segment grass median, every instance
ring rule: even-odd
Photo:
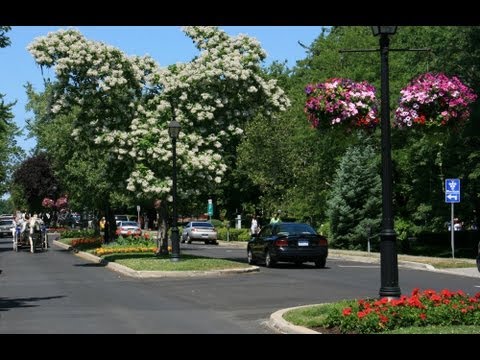
[[[151,253],[134,253],[118,254],[119,253],[102,256],[105,260],[118,263],[137,271],[204,271],[230,269],[242,269],[250,267],[248,264],[225,259],[204,257],[185,254],[181,255],[180,261],[172,262],[169,255],[156,256]]]

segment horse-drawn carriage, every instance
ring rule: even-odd
[[[48,249],[48,240],[46,228],[42,221],[35,217],[16,226],[16,230],[13,239],[13,250],[17,251],[21,248],[26,247],[30,247],[30,252],[34,253],[38,249],[44,250]]]

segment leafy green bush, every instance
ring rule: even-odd
[[[154,244],[154,241],[148,236],[129,236],[123,237],[125,236],[119,236],[112,245],[108,245],[109,247],[116,246],[150,246]]]
[[[62,239],[71,238],[85,238],[94,237],[94,231],[93,229],[90,229],[86,230],[68,230],[64,231],[60,234]]]
[[[245,231],[243,231],[238,234],[238,241],[249,241],[251,238],[252,237],[250,233],[250,229],[241,229]]]
[[[229,233],[229,241],[247,241],[251,238],[250,234],[249,229],[240,229],[230,228]],[[226,241],[227,239],[227,229],[225,228],[220,228],[216,230],[218,234],[218,239]]]
[[[222,221],[217,219],[211,219],[211,221],[210,221],[213,226],[218,229],[223,227],[224,226]]]

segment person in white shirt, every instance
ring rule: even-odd
[[[255,214],[252,219],[251,224],[250,231],[251,235],[259,233],[258,232],[258,222]]]

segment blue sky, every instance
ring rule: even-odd
[[[196,55],[197,51],[192,42],[177,26],[76,26],[86,38],[106,43],[117,47],[129,55],[141,55],[150,54],[162,67],[178,62],[186,62],[190,60]],[[43,89],[43,81],[40,69],[34,62],[26,47],[35,38],[68,26],[18,26],[13,28],[7,34],[10,38],[12,45],[0,50],[0,93],[5,94],[6,102],[18,101],[14,108],[15,121],[21,129],[25,126],[25,120],[33,115],[25,111],[26,99],[24,85],[30,81],[38,91]],[[256,38],[268,54],[265,65],[269,64],[275,60],[282,61],[287,60],[288,67],[293,67],[297,60],[303,59],[306,55],[306,50],[299,45],[298,40],[308,47],[321,31],[321,26],[219,26],[230,35],[243,33]],[[35,145],[35,139],[26,139],[26,135],[18,138],[19,145],[27,151],[31,150]]]

